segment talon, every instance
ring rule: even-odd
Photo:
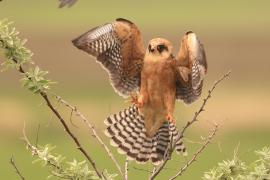
[[[138,96],[136,95],[131,94],[130,96],[131,98],[130,102],[132,103],[139,108],[142,108],[143,107],[143,103],[139,100]]]
[[[134,104],[137,104],[138,103],[138,99],[137,95],[130,94],[132,95],[130,95],[131,99],[130,102]]]
[[[169,113],[166,117],[167,120],[175,125],[176,123],[176,122],[172,115],[170,114]]]

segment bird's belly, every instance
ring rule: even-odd
[[[148,102],[145,104],[144,109],[144,113],[147,117],[148,118],[152,119],[151,121],[154,123],[163,119],[165,119],[161,121],[165,121],[166,114],[165,99],[164,90],[165,88],[163,87],[164,85],[161,81],[159,77],[160,76],[153,76],[147,80],[147,86]]]
[[[146,99],[145,103],[141,109],[140,109],[144,116],[146,130],[149,137],[153,136],[166,120],[167,111],[166,104],[167,96],[173,86],[174,81],[172,71],[169,69],[167,69],[162,66],[157,66],[153,67],[153,65],[151,68],[145,67],[144,71],[145,75],[143,76],[148,77],[144,79],[145,91],[143,91],[145,94],[141,96],[146,98]]]
[[[147,77],[150,77],[146,80],[147,82],[147,91],[149,99],[149,105],[153,107],[157,107],[165,109],[166,93],[167,95],[170,91],[170,90],[174,89],[175,85],[175,80],[174,82],[173,74],[171,70],[167,70],[163,68],[160,69],[158,68]]]
[[[162,84],[158,78],[155,78],[151,77],[153,78],[147,80],[147,86],[148,100],[141,110],[144,116],[145,122],[146,132],[148,136],[152,137],[162,125],[166,119],[166,114],[167,114],[165,105],[164,100],[164,95],[163,91]]]
[[[164,107],[164,101],[163,103],[164,96],[163,85],[158,78],[151,78],[150,80],[149,78],[147,85],[148,83],[148,89],[147,87],[149,98],[149,106],[151,106],[153,108],[157,108],[162,109],[163,105]]]

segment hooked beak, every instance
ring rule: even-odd
[[[153,46],[149,45],[148,48],[149,52],[154,52],[155,49],[151,47]]]

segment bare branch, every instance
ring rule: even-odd
[[[17,167],[17,166],[13,157],[13,156],[10,158],[10,162],[14,169],[16,173],[20,178],[21,180],[25,180],[24,176],[23,176]]]
[[[77,137],[72,133],[68,126],[65,122],[65,121],[60,114],[53,106],[46,93],[42,92],[40,94],[43,98],[46,101],[47,105],[51,110],[58,118],[63,126],[65,130],[72,139],[77,146],[77,149],[85,156],[92,166],[95,171],[99,177],[100,178],[104,178],[97,168],[95,163],[94,161],[87,152],[82,146],[79,141]]]
[[[152,172],[152,174],[155,173],[155,172],[157,168],[158,167],[154,166]]]
[[[37,156],[39,152],[37,146],[32,145],[29,140],[26,134],[25,129],[25,124],[24,122],[23,133],[23,139],[25,142],[27,146],[27,147],[31,152],[34,157],[34,155]],[[42,159],[52,166],[58,169],[60,169],[60,168],[59,166],[55,164],[51,161],[48,159]]]
[[[74,124],[72,119],[73,113],[73,108],[70,113],[70,122],[74,127],[78,128],[79,127],[75,125],[75,122]]]
[[[188,121],[184,127],[183,127],[181,132],[180,133],[178,138],[173,143],[172,147],[168,153],[168,154],[165,158],[161,165],[153,172],[151,177],[150,178],[151,180],[155,178],[163,169],[167,163],[170,159],[171,155],[174,150],[176,146],[176,142],[178,142],[183,136],[185,132],[193,123],[197,121],[198,116],[205,110],[205,107],[208,101],[211,97],[212,93],[219,84],[230,75],[231,71],[228,71],[228,72],[221,77],[221,78],[214,82],[214,84],[210,90],[208,91],[208,95],[203,100],[203,102],[198,111],[196,111],[191,121]],[[171,142],[172,144],[172,141]]]
[[[167,162],[170,158],[169,156],[171,155],[167,155],[163,162],[158,168],[156,167],[153,168],[152,174],[150,178],[148,179],[152,180],[163,170]]]
[[[97,140],[105,150],[117,168],[123,178],[125,178],[122,170],[120,165],[116,159],[113,154],[108,147],[103,141],[99,135],[97,133],[94,127],[90,122],[77,108],[77,107],[70,104],[66,101],[61,98],[60,96],[54,95],[59,102],[63,104],[67,107],[71,109],[71,112],[75,113],[76,116],[80,117],[81,120],[87,125],[89,129],[92,133],[93,137],[95,137]]]
[[[78,147],[76,147],[86,158],[88,160],[95,171],[99,178],[104,179],[106,179],[99,170],[98,170],[94,161],[87,152],[82,146],[78,139],[71,131],[66,123],[64,119],[58,111],[52,104],[49,98],[48,97],[47,93],[43,91],[42,91],[39,93],[45,101],[50,110],[54,113],[60,122],[63,126],[65,131],[69,135],[76,145]],[[29,77],[28,77],[22,66],[19,66],[19,67],[18,71],[22,73],[22,74],[28,78],[31,78]],[[12,60],[17,63],[17,60],[15,59]]]
[[[195,113],[192,120],[187,122],[187,123],[183,128],[180,134],[179,140],[182,137],[187,128],[193,124],[193,123],[197,121],[198,116],[205,110],[205,107],[208,101],[211,97],[212,93],[219,84],[220,83],[224,80],[230,75],[231,71],[228,71],[228,72],[221,77],[221,78],[214,82],[214,84],[210,90],[208,91],[208,95],[203,100],[203,102],[199,110],[196,112]]]
[[[39,137],[40,123],[39,125],[38,123],[37,133],[36,138],[35,145],[37,148]]]
[[[171,177],[170,180],[174,180],[175,179],[179,176],[181,176],[184,171],[186,171],[189,166],[194,162],[195,162],[200,153],[202,153],[202,152],[207,146],[215,135],[218,129],[218,125],[216,123],[215,126],[211,133],[208,137],[207,139],[201,147],[196,151],[191,159],[181,168],[180,169],[175,175],[176,176]]]
[[[124,173],[125,180],[128,180],[128,159],[126,159],[125,164],[125,175]]]
[[[185,137],[185,142],[187,142],[193,144],[198,144],[202,145],[203,143],[204,142],[194,141]],[[202,140],[204,140],[203,138]]]

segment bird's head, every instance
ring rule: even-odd
[[[151,55],[163,58],[167,58],[166,59],[171,56],[172,52],[172,45],[168,40],[161,38],[157,38],[153,39],[149,42],[147,52],[148,55]]]

